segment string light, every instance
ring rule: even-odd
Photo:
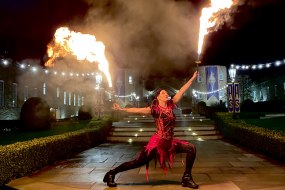
[[[193,94],[196,98],[197,94],[201,94],[205,95],[212,94],[218,92],[227,88],[227,85],[226,85],[221,88],[213,91],[207,92],[209,91],[204,92],[195,90],[194,88],[192,91]]]
[[[136,93],[131,93],[131,94],[123,96],[124,95],[114,95],[115,97],[120,98],[125,98],[133,96],[135,99],[139,99],[139,96],[136,96]]]
[[[259,70],[269,68],[273,66],[278,67],[282,65],[285,65],[285,59],[281,60],[278,60],[274,62],[271,62],[262,64],[246,65],[240,65],[232,64],[231,67],[233,67],[237,69],[238,70],[246,70],[250,69],[254,70],[259,69]]]

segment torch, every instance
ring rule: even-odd
[[[200,27],[198,43],[198,52],[197,50],[198,56],[197,61],[194,62],[197,64],[197,71],[198,69],[198,64],[201,64],[200,57],[202,51],[203,43],[205,35],[209,32],[208,29],[214,26],[216,26],[215,25],[217,21],[217,17],[213,19],[213,15],[219,11],[226,8],[230,8],[233,3],[233,1],[231,0],[211,0],[211,6],[206,8],[203,8],[202,11],[200,19]]]

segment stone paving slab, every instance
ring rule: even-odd
[[[166,175],[163,175],[162,169],[155,165],[154,161],[150,162],[149,175],[149,181],[146,181],[145,171],[145,166],[117,174],[115,179],[118,184],[117,188],[109,188],[102,181],[104,175],[108,171],[124,162],[134,159],[145,144],[138,143],[134,144],[127,143],[106,143],[82,152],[69,159],[60,161],[44,168],[34,173],[12,181],[6,185],[21,190],[110,190],[114,189],[119,190],[129,190],[133,189],[138,190],[165,190],[169,189],[173,190],[188,189],[181,187],[180,183],[184,168],[182,162],[185,158],[185,154],[177,154],[174,167],[168,170]],[[285,163],[280,162],[263,155],[245,149],[222,140],[209,140],[205,141],[193,141],[197,148],[197,157],[193,169],[193,177],[195,182],[199,184],[199,189],[204,190],[285,190]]]

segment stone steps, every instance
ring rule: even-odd
[[[150,138],[151,137],[142,137],[140,136],[134,137],[114,136],[110,136],[106,139],[110,142],[144,142],[148,142]],[[223,137],[220,135],[216,135],[198,136],[176,136],[175,134],[175,138],[177,138],[181,140],[190,141],[194,141],[194,140],[198,141],[211,140],[215,140],[220,139]]]
[[[149,131],[151,132],[155,132],[156,130],[155,126],[153,124],[153,127],[146,127],[140,126],[128,127],[124,126],[120,127],[113,127],[112,132],[128,131],[132,132],[130,131],[136,132],[141,131],[139,132],[145,131],[145,132]],[[180,127],[176,127],[174,128],[174,132],[185,131],[200,131],[204,130],[206,131],[211,130],[215,130],[216,128],[216,127],[212,125],[208,125],[204,126],[200,125],[202,126],[198,126]]]
[[[156,132],[156,129],[153,118],[144,116],[128,116],[117,122],[113,122],[112,126],[113,126],[107,138],[108,142],[147,142],[152,135]],[[222,136],[216,127],[214,121],[211,120],[202,116],[185,116],[179,115],[176,120],[175,124],[174,133],[174,138],[178,138],[182,140],[190,141],[195,140],[201,141],[206,140],[217,139],[221,139]]]

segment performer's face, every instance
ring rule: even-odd
[[[165,101],[165,102],[169,99],[169,95],[168,95],[167,91],[163,90],[162,89],[157,97],[157,99],[161,101]]]

